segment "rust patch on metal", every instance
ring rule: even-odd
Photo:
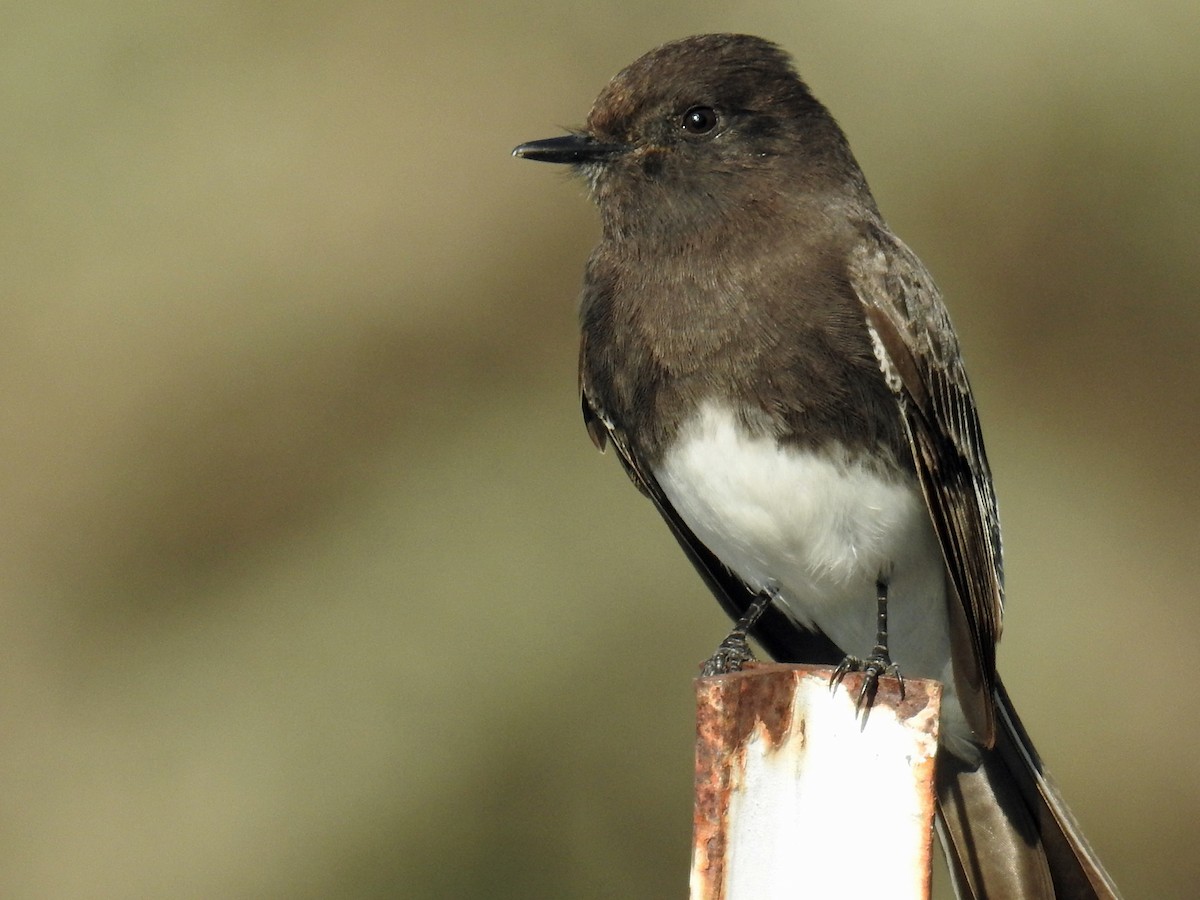
[[[724,896],[726,841],[725,823],[728,816],[731,788],[732,756],[726,751],[731,745],[726,738],[732,718],[726,714],[731,704],[736,705],[736,697],[728,676],[696,680],[697,710],[697,731],[695,771],[692,878],[701,880],[700,889],[692,892],[708,900],[721,900]],[[732,745],[740,749],[744,746],[738,742]]]
[[[904,696],[902,700],[898,679],[885,675],[879,679],[873,706],[894,710],[898,718],[906,721],[930,705],[932,695],[935,691],[940,695],[940,685],[936,682],[923,679],[905,679],[904,684]],[[860,673],[848,673],[836,690],[844,690],[852,697],[858,697],[864,676]]]
[[[696,680],[697,712],[692,877],[701,881],[702,889],[696,896],[709,900],[721,900],[725,897],[726,829],[731,798],[740,785],[740,776],[745,768],[747,744],[757,734],[762,734],[773,749],[779,747],[791,733],[793,700],[798,682],[810,670],[804,667],[769,664],[751,664],[739,672]]]

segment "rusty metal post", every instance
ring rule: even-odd
[[[696,790],[690,900],[772,900],[866,896],[927,900],[930,889],[935,758],[942,685],[934,681],[906,680],[903,702],[894,679],[882,678],[874,705],[864,723],[853,707],[862,676],[850,675],[838,689],[830,691],[830,669],[787,665],[753,665],[742,672],[697,680]]]

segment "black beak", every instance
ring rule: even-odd
[[[566,164],[579,164],[599,161],[625,151],[627,147],[621,144],[604,144],[587,135],[573,134],[559,137],[525,143],[514,148],[513,155],[517,157],[537,161]]]

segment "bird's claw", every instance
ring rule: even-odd
[[[862,683],[855,702],[856,713],[862,713],[864,725],[877,693],[880,678],[886,676],[897,679],[901,701],[905,696],[905,686],[903,677],[898,667],[890,658],[886,651],[876,648],[872,655],[863,659],[850,655],[845,656],[836,668],[830,678],[830,689],[834,690],[850,672],[858,672],[863,674]]]
[[[735,630],[727,636],[701,668],[701,677],[709,677],[741,671],[746,664],[756,659],[744,633]]]

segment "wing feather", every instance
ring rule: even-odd
[[[956,683],[969,721],[988,747],[994,736],[993,688],[996,683],[995,646],[1001,632],[1003,597],[1002,551],[997,508],[975,404],[949,318],[933,280],[913,252],[891,234],[874,226],[850,263],[851,284],[862,302],[881,370],[896,397],[914,459],[916,470],[939,539],[950,579],[951,634],[954,645]]]

